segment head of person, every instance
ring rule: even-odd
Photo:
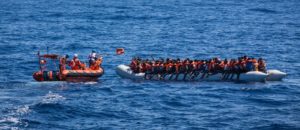
[[[78,54],[74,54],[74,58],[78,58]]]
[[[92,53],[91,57],[92,55],[92,57],[96,57],[96,53]]]

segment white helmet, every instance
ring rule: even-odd
[[[78,54],[74,54],[74,57],[78,57]]]
[[[96,53],[92,53],[92,57],[96,57]]]

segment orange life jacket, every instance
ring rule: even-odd
[[[152,66],[150,64],[146,63],[146,69],[147,71],[151,71],[152,70]]]
[[[201,69],[199,68],[204,64],[202,62],[198,62],[197,65],[197,69]]]
[[[179,73],[179,68],[180,68],[182,64],[181,63],[177,63],[175,64],[176,72],[177,73]]]
[[[137,67],[137,62],[136,61],[132,61],[130,65],[131,70],[135,70]]]
[[[101,63],[102,65],[102,59],[97,59],[92,65],[91,63],[90,69],[93,70],[99,70],[100,68]]]
[[[209,63],[208,66],[208,70],[210,71],[214,69],[215,63],[213,61]]]
[[[225,67],[225,65],[223,61],[219,64],[220,69],[222,69],[222,71]]]
[[[254,71],[258,71],[258,64],[256,59],[252,60],[252,62],[254,67]]]

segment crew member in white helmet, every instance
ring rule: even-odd
[[[95,52],[94,50],[90,53],[89,58],[89,66],[92,66],[95,62],[97,58],[96,56],[97,56],[96,50]]]
[[[78,54],[74,54],[74,56],[72,60],[69,64],[69,66],[70,66],[72,70],[77,70],[84,69],[82,67],[83,65],[78,58]]]

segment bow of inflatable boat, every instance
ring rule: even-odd
[[[275,81],[280,80],[286,76],[286,73],[281,72],[277,70],[271,70],[267,72],[269,73],[265,73],[257,71],[252,71],[245,73],[240,74],[239,76],[235,74],[228,76],[232,78],[228,79],[234,81],[255,82],[270,81]],[[157,75],[152,75],[150,79],[155,80],[168,80],[187,81],[220,81],[224,80],[227,81],[221,73],[212,75],[203,76],[202,72],[201,74],[195,75],[182,74],[174,75],[166,75],[162,77],[157,77]],[[123,78],[126,78],[136,80],[141,80],[145,79],[145,73],[135,73],[131,70],[129,66],[125,65],[118,65],[116,69],[116,73]]]
[[[260,82],[265,81],[265,80],[268,75],[265,73],[257,71],[251,71],[244,74],[241,74],[239,79],[240,81],[253,82]]]
[[[283,71],[275,70],[268,70],[267,72],[268,76],[266,78],[267,81],[280,81],[285,77],[287,76],[287,73],[281,72]]]
[[[144,75],[146,74],[142,73],[135,73],[131,70],[129,66],[125,65],[119,65],[118,67],[117,65],[116,72],[117,74],[124,78],[127,78],[136,80],[140,80],[144,79]]]

